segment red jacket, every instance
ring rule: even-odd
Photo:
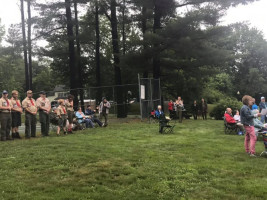
[[[169,102],[168,105],[168,110],[171,110],[172,112],[174,104],[173,102]]]
[[[229,114],[227,113],[225,113],[224,116],[226,120],[227,123],[236,123],[235,119]]]

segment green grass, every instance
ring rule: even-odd
[[[182,124],[177,123],[173,134],[165,135],[158,134],[158,128],[157,124],[142,123],[134,121],[126,123],[115,123],[106,128],[100,128],[92,129],[71,135],[59,137],[38,138],[29,140],[19,140],[1,143],[0,162],[0,199],[86,199],[107,200],[114,199],[118,200],[125,199],[133,200],[152,199],[240,199],[266,199],[267,195],[266,185],[267,179],[265,172],[267,165],[266,158],[252,158],[245,154],[243,145],[244,137],[235,135],[225,135],[223,131],[223,122],[214,120],[202,121],[185,120]],[[262,141],[257,141],[256,151],[260,153],[264,148]]]

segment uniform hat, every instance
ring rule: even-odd
[[[1,93],[3,94],[7,94],[9,93],[5,90]]]
[[[263,99],[265,99],[265,97],[261,97],[261,101]]]
[[[42,91],[38,94],[46,95],[46,92],[44,91]]]

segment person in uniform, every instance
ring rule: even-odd
[[[35,100],[32,97],[32,92],[33,91],[29,90],[27,92],[27,97],[23,100],[22,105],[22,106],[25,110],[25,137],[26,139],[30,139],[32,137],[36,137],[36,125],[37,119],[36,121],[37,108]]]
[[[19,99],[18,98],[18,92],[17,90],[13,90],[12,93],[12,98],[10,99],[11,103],[11,107],[12,125],[12,138],[16,138],[20,139],[21,138],[19,134],[19,126],[21,126],[21,115],[23,112],[21,105],[21,103]]]
[[[68,115],[67,117],[67,112],[64,104],[64,100],[62,99],[58,100],[58,102],[59,105],[57,109],[58,122],[57,135],[58,137],[60,134],[60,130],[63,129],[65,135],[66,133],[66,123],[67,119]]]
[[[104,96],[102,99],[102,101],[99,106],[100,120],[101,122],[103,116],[105,120],[104,124],[105,128],[108,124],[108,118],[109,110],[111,106],[110,104]]]
[[[48,98],[46,98],[46,93],[43,91],[40,92],[40,97],[36,100],[36,104],[39,112],[39,120],[41,124],[41,133],[43,137],[48,136],[50,136],[49,135],[50,117],[49,112],[50,114],[51,106],[50,102]]]
[[[74,114],[73,103],[74,96],[72,95],[68,95],[68,99],[65,102],[65,104],[67,112],[68,119],[69,123],[68,128],[68,133],[72,133],[73,119]]]
[[[2,94],[2,98],[0,100],[0,108],[1,114],[0,112],[1,130],[1,141],[12,140],[11,136],[10,138],[11,120],[11,102],[8,98],[8,93],[5,89]]]

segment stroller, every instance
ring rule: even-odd
[[[155,114],[155,110],[151,110],[151,112],[149,114],[149,123],[158,123],[159,120],[158,119]]]
[[[260,156],[265,155],[266,157],[267,153],[267,131],[259,133],[261,134],[263,138],[263,142],[265,147],[265,149],[260,155]]]

